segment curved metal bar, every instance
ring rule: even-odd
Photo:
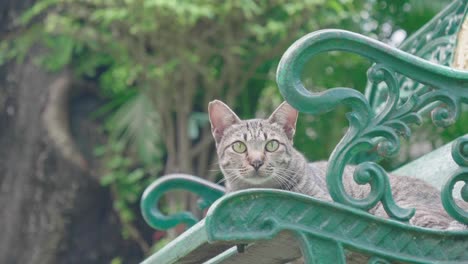
[[[202,210],[210,205],[219,198],[224,195],[225,189],[218,185],[195,176],[184,174],[171,174],[160,178],[147,187],[142,196],[140,205],[143,216],[146,222],[152,227],[156,229],[166,230],[183,223],[191,226],[200,221],[191,212],[181,212],[171,215],[164,215],[158,207],[158,202],[165,193],[175,190],[186,190],[194,193],[201,197],[202,201],[199,204]]]
[[[332,245],[334,253],[321,252],[319,256],[323,257],[319,263],[337,263],[337,256],[342,255],[344,249],[375,257],[373,263],[401,262],[408,263],[468,263],[468,230],[456,231],[437,230],[413,226],[393,220],[374,216],[347,206],[320,200],[305,195],[281,190],[265,189],[251,189],[228,194],[218,200],[210,207],[205,220],[208,242],[228,242],[232,243],[256,241],[266,239],[274,239],[281,231],[291,231],[298,239],[310,242],[302,244],[302,249],[309,258],[318,256],[316,250],[320,249],[320,245],[314,249],[314,243],[331,241],[326,246]]]
[[[362,107],[367,110],[369,106],[364,96],[356,90],[348,88],[335,88],[319,93],[313,93],[307,90],[302,83],[301,76],[304,65],[317,54],[330,51],[345,51],[358,54],[380,64],[390,66],[395,71],[416,81],[436,87],[442,87],[458,94],[467,102],[468,98],[468,72],[458,70],[448,67],[439,65],[402,51],[371,38],[355,33],[343,30],[332,29],[318,31],[305,35],[288,48],[282,57],[277,70],[277,81],[281,94],[294,107],[300,111],[315,114],[319,114],[333,110],[338,104],[349,103],[355,109]]]
[[[277,82],[281,93],[288,103],[300,111],[313,114],[319,114],[330,111],[342,104],[350,106],[352,111],[346,114],[350,124],[347,132],[331,154],[327,171],[327,184],[330,194],[334,201],[367,211],[381,201],[388,215],[399,220],[409,220],[414,214],[414,209],[404,209],[397,206],[392,198],[387,173],[377,163],[363,163],[357,166],[354,179],[359,184],[370,184],[371,191],[367,198],[357,199],[346,193],[342,179],[344,169],[351,159],[359,153],[376,149],[380,156],[387,157],[397,154],[400,148],[400,135],[409,136],[411,131],[408,125],[412,123],[420,124],[423,115],[429,106],[437,107],[430,113],[434,124],[438,126],[447,126],[453,124],[459,116],[461,103],[468,103],[468,72],[461,71],[435,64],[362,35],[342,30],[323,30],[306,35],[294,43],[283,55],[277,70]],[[378,63],[368,71],[368,79],[375,85],[383,82],[388,88],[388,96],[381,112],[376,114],[363,94],[353,89],[339,87],[316,93],[307,90],[300,79],[304,65],[316,55],[328,51],[346,51],[358,54]],[[400,92],[396,75],[397,73],[434,88],[421,93],[411,95],[404,103],[400,104]]]
[[[454,160],[461,168],[454,172],[454,173],[449,179],[443,187],[441,196],[443,205],[448,214],[460,222],[468,225],[468,207],[462,208],[456,203],[454,198],[452,194],[455,184],[462,181],[464,185],[461,189],[461,197],[463,201],[468,202],[468,135],[465,136],[460,138],[452,145],[452,157]]]
[[[457,164],[462,167],[468,167],[468,135],[464,135],[466,136],[461,137],[456,140],[452,146],[452,150],[451,151],[452,157]]]

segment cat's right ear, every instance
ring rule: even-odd
[[[212,133],[217,145],[219,143],[223,135],[225,130],[229,127],[241,121],[238,117],[227,105],[222,102],[218,100],[213,100],[215,101],[210,102],[208,106],[208,110]]]

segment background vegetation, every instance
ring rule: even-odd
[[[275,72],[280,56],[293,41],[311,31],[327,28],[341,28],[365,34],[396,46],[442,9],[450,1],[398,0],[345,0],[265,1],[237,0],[217,1],[203,0],[187,1],[153,0],[39,0],[16,13],[0,44],[0,62],[6,65],[22,65],[32,57],[34,63],[49,72],[59,73],[70,72],[74,85],[61,104],[68,109],[72,107],[70,98],[80,98],[84,93],[92,97],[97,107],[86,113],[86,118],[97,125],[102,140],[92,146],[92,153],[88,153],[74,134],[73,116],[60,122],[71,122],[71,138],[76,144],[74,152],[93,165],[87,168],[108,191],[124,238],[135,243],[138,247],[132,251],[141,258],[154,250],[176,234],[162,234],[149,230],[141,220],[137,203],[144,188],[152,181],[163,174],[178,172],[194,174],[215,182],[220,179],[206,111],[208,102],[214,99],[221,99],[234,108],[241,118],[248,118],[266,116],[282,101],[275,84]],[[352,87],[362,91],[366,83],[365,72],[371,63],[358,57],[338,52],[319,56],[308,66],[303,78],[310,89],[320,90],[338,86]],[[326,159],[346,128],[343,110],[338,110],[323,116],[300,116],[295,144],[311,160]],[[177,193],[166,198],[167,211],[184,209],[195,210],[195,198],[183,193]],[[104,257],[99,260],[115,263],[128,263],[127,253],[113,252],[111,258]],[[57,148],[68,148],[58,143]],[[31,55],[31,49],[40,51]],[[77,156],[69,155],[71,161]]]

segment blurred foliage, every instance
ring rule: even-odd
[[[315,0],[297,1],[275,0],[271,1],[233,0],[223,1],[205,0],[183,1],[161,0],[40,0],[18,20],[18,35],[0,42],[0,63],[14,58],[21,62],[31,47],[39,43],[49,51],[37,59],[46,69],[54,71],[71,66],[77,77],[97,82],[101,92],[110,102],[95,114],[108,116],[103,128],[109,134],[108,145],[96,147],[96,153],[103,161],[101,184],[111,187],[115,201],[114,206],[126,228],[123,232],[126,236],[136,240],[142,239],[134,225],[136,215],[135,204],[148,183],[163,172],[179,171],[207,176],[214,154],[206,111],[207,103],[215,97],[224,100],[243,118],[251,118],[256,114],[266,117],[282,100],[275,84],[275,69],[281,55],[292,42],[306,33],[323,28],[343,28],[367,35],[395,45],[419,28],[450,1],[398,0],[393,1],[375,0]],[[339,86],[350,87],[363,91],[366,83],[366,70],[371,64],[362,58],[339,52],[318,55],[306,68],[302,78],[309,88],[315,91]],[[344,114],[344,108],[321,116],[300,115],[295,142],[297,147],[311,160],[326,159],[343,134],[347,124]],[[117,257],[114,263],[121,263]]]
[[[14,58],[21,62],[32,47],[39,44],[48,51],[35,59],[48,70],[57,71],[65,67],[72,68],[77,77],[97,82],[102,95],[109,99],[109,103],[95,114],[107,116],[107,121],[103,128],[109,135],[107,145],[96,147],[95,154],[102,160],[101,183],[111,188],[115,200],[114,205],[125,228],[123,232],[125,236],[140,241],[142,237],[135,230],[135,205],[144,187],[161,172],[179,171],[204,175],[210,167],[214,155],[209,127],[205,110],[208,102],[215,98],[221,98],[236,109],[240,116],[251,118],[257,109],[257,102],[262,91],[273,80],[267,76],[274,67],[280,55],[293,40],[310,31],[325,27],[336,27],[356,13],[362,4],[349,1],[310,0],[306,1],[211,1],[207,0],[187,1],[157,0],[40,0],[17,21],[18,34],[0,43],[0,63]]]

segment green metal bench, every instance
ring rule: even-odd
[[[303,195],[286,191],[265,189],[250,189],[225,195],[222,187],[190,175],[172,175],[163,177],[148,187],[142,198],[141,209],[148,224],[157,229],[169,229],[183,222],[192,227],[143,262],[147,264],[178,263],[285,263],[303,255],[306,263],[345,263],[349,252],[357,252],[367,263],[468,263],[468,231],[443,231],[411,226],[406,222],[415,214],[412,208],[400,208],[393,200],[388,182],[388,175],[378,164],[371,161],[362,161],[357,167],[360,171],[354,179],[360,183],[369,183],[372,188],[370,195],[361,201],[351,197],[344,191],[341,175],[346,165],[361,154],[374,150],[382,158],[398,154],[400,146],[400,137],[409,137],[411,133],[409,124],[421,124],[428,114],[436,126],[443,127],[453,124],[459,116],[462,106],[468,102],[468,72],[461,71],[468,66],[468,32],[466,15],[468,0],[456,0],[397,49],[361,35],[341,30],[323,30],[306,35],[291,46],[282,57],[277,73],[277,82],[284,99],[303,113],[318,114],[332,110],[339,105],[348,105],[351,110],[347,115],[350,128],[330,156],[326,184],[335,203],[327,202]],[[395,173],[424,178],[441,190],[443,207],[457,221],[468,225],[468,213],[455,203],[455,197],[468,201],[468,134],[398,169]],[[308,92],[300,80],[303,65],[317,54],[336,50],[351,52],[365,57],[376,63],[368,71],[369,84],[364,95],[350,88],[333,88],[321,93]],[[163,215],[156,205],[163,194],[174,189],[186,189],[200,196],[200,209],[210,208],[205,218],[200,220],[187,211],[172,215]],[[365,212],[379,203],[383,204],[391,219],[380,218]],[[454,186],[460,182],[464,184],[453,193]]]

